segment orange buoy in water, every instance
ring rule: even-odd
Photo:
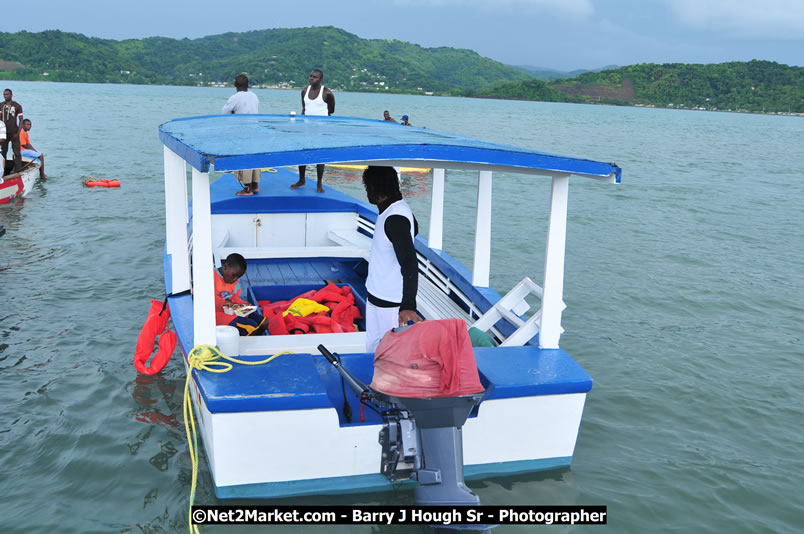
[[[114,179],[99,179],[94,177],[90,177],[82,182],[86,187],[120,187],[121,183],[120,180]]]

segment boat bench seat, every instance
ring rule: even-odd
[[[222,374],[200,373],[197,379],[208,406],[212,412],[270,411],[337,408],[340,418],[343,400],[339,375],[319,353],[302,353],[303,347],[297,347],[298,353],[281,355],[267,364],[255,366],[235,365],[232,370]],[[487,391],[484,401],[490,400],[547,395],[585,393],[592,389],[592,378],[562,349],[542,349],[532,346],[516,347],[478,347],[474,349],[477,364]],[[335,352],[341,352],[344,366],[366,383],[370,383],[373,375],[373,354],[341,351],[335,341],[317,340]],[[347,396],[354,414],[359,411],[359,403],[347,388]],[[281,336],[299,338],[323,338],[336,339],[330,334],[314,336]],[[256,361],[266,358],[262,356],[241,356],[241,359]]]
[[[332,403],[314,365],[314,358],[324,358],[308,353],[282,354],[266,364],[258,365],[243,365],[235,364],[232,369],[224,373],[199,372],[195,377],[209,410],[213,413],[234,413],[238,412],[322,409],[333,408]],[[241,360],[260,361],[266,359],[265,355],[260,356],[239,356]],[[307,337],[305,336],[280,336],[284,337]]]
[[[369,257],[372,243],[372,238],[355,230],[332,230],[327,233],[327,238],[333,242],[346,247],[354,247],[363,251],[364,259],[368,259]]]
[[[567,353],[560,349],[540,349],[534,345],[505,347],[478,347],[474,348],[478,369],[485,377],[491,387],[484,400],[501,399],[532,396],[579,393],[586,393],[591,390],[593,383],[591,376]]]
[[[418,281],[417,306],[419,313],[426,319],[431,319],[460,318],[469,325],[472,321],[468,313],[446,294],[442,291],[429,279],[424,274],[420,273]]]
[[[219,267],[228,255],[234,253],[241,254],[246,260],[263,259],[308,258],[358,258],[367,259],[367,252],[360,247],[336,245],[334,246],[323,246],[273,247],[221,247],[214,251],[214,265]]]

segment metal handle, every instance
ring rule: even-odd
[[[317,348],[322,354],[329,362],[337,367],[338,363],[337,361],[331,352],[322,344],[320,344]]]

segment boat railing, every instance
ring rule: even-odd
[[[467,326],[473,326],[483,315],[483,311],[446,275],[439,268],[423,255],[417,252],[417,256],[419,272],[419,282],[417,298],[418,311],[427,319],[459,318],[466,322]],[[506,335],[493,324],[483,329],[488,333],[499,343],[503,343],[506,339]],[[373,235],[375,224],[361,215],[358,219],[358,230],[363,230],[368,234]],[[370,245],[370,240],[367,235],[360,234]],[[527,311],[526,307],[522,312]]]
[[[357,221],[357,231],[360,232],[361,230],[366,234],[373,237],[374,227],[375,227],[374,223],[362,216],[358,216]]]
[[[525,277],[510,289],[507,293],[484,312],[446,275],[435,265],[421,253],[417,253],[419,272],[419,284],[417,298],[418,311],[427,319],[459,318],[465,321],[468,326],[477,328],[489,334],[500,344],[506,346],[524,345],[534,338],[540,331],[542,315],[541,306],[529,317],[524,316],[532,307],[526,298],[533,296],[541,300],[545,294],[543,288],[532,281],[529,277]],[[374,223],[361,216],[358,220],[358,228],[373,235]],[[503,332],[497,325],[500,320],[512,325]],[[563,300],[560,305],[563,310],[567,307]],[[369,241],[366,235],[363,240]],[[563,334],[563,328],[558,327]]]
[[[542,299],[544,294],[543,288],[534,283],[530,278],[525,277],[517,284],[477,320],[471,326],[487,332],[501,320],[505,320],[517,329],[508,335],[500,345],[505,346],[520,346],[526,344],[540,332],[542,312],[541,308],[534,312],[528,319],[523,316],[532,307],[526,300],[530,294]],[[562,310],[567,306],[561,301]],[[563,334],[563,328],[559,327]]]

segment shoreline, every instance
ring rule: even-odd
[[[334,91],[345,93],[398,95],[440,97],[466,98],[488,100],[506,100],[566,104],[594,105],[659,109],[682,111],[700,111],[726,113],[804,117],[804,112],[766,111],[761,111],[721,109],[710,109],[699,107],[672,107],[650,104],[597,102],[593,101],[579,102],[544,100],[538,100],[514,97],[474,96],[443,94],[432,92],[407,92],[395,90],[391,91],[361,91],[347,90],[340,88],[329,88]],[[0,78],[4,82],[15,82],[82,84],[103,85],[180,87],[195,88],[218,89],[234,88],[233,84],[190,85],[186,84],[144,83],[95,82],[81,81],[29,80],[16,80],[8,78]],[[285,87],[256,85],[248,88],[253,89],[278,90],[285,91],[300,91],[303,87]]]

